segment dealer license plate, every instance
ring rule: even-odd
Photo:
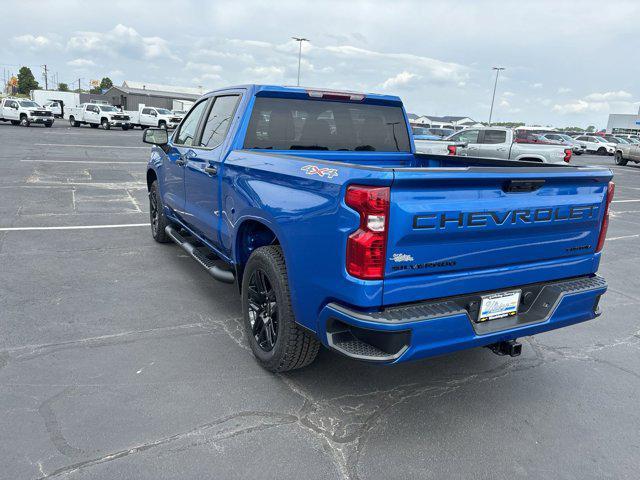
[[[516,315],[519,303],[521,292],[521,290],[516,290],[514,291],[504,292],[483,296],[482,297],[481,305],[477,322],[483,322]]]

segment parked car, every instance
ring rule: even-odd
[[[32,124],[41,124],[47,127],[51,127],[54,122],[54,117],[51,111],[40,106],[32,100],[8,97],[3,99],[0,103],[0,121],[5,122],[9,122],[13,125],[20,125],[28,128]]]
[[[616,149],[614,155],[616,165],[625,166],[630,160],[636,163],[640,163],[640,141],[633,142],[630,138],[629,141],[625,143],[620,143],[616,145]]]
[[[467,128],[448,137],[445,142],[423,141],[416,141],[417,152],[433,154],[467,156],[550,163],[569,163],[574,149],[563,146],[539,140],[537,134],[527,133],[528,138],[535,134],[537,141],[517,142],[515,138],[516,133],[510,128],[498,127]]]
[[[422,127],[412,127],[412,131],[414,140],[440,140],[442,137],[429,133],[429,129]]]
[[[94,128],[102,127],[103,129],[108,130],[112,127],[119,127],[123,130],[127,130],[131,128],[130,117],[113,106],[105,104],[85,103],[75,107],[67,107],[65,113],[68,117],[69,123],[72,127],[77,127],[87,124]]]
[[[559,133],[547,133],[539,135],[544,139],[552,143],[555,142],[559,144],[571,147],[574,155],[580,155],[586,152],[586,146],[579,143],[574,139],[567,135]]]
[[[146,129],[143,140],[153,145],[146,175],[149,192],[151,233],[156,242],[176,242],[217,280],[238,284],[248,342],[259,364],[274,372],[304,367],[313,361],[321,344],[346,356],[374,363],[397,363],[485,345],[497,353],[518,356],[521,346],[515,339],[596,318],[600,312],[598,302],[608,285],[596,275],[608,223],[608,208],[614,192],[611,170],[601,167],[574,167],[562,164],[416,154],[402,102],[398,97],[286,87],[251,85],[214,91],[198,100],[173,135],[162,129]],[[509,138],[503,130],[488,129],[481,134],[495,139],[494,146]],[[163,251],[157,251],[153,262],[163,262]]]
[[[170,110],[156,107],[148,107],[142,104],[139,107],[138,111],[125,111],[124,113],[130,117],[130,121],[132,128],[136,126],[143,128],[154,127],[168,129],[173,129],[178,126],[182,118],[182,117],[173,114]]]
[[[609,142],[600,136],[594,135],[582,135],[575,138],[578,143],[585,146],[587,152],[594,153],[601,155],[614,155],[616,143]]]
[[[61,102],[57,101],[49,101],[43,105],[43,108],[50,110],[53,114],[55,118],[62,118],[63,116],[63,106]]]

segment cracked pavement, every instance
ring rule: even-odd
[[[247,347],[236,288],[215,282],[176,246],[154,244],[147,227],[64,230],[0,231],[0,432],[1,479],[45,479],[307,478],[330,479],[444,478],[635,479],[640,465],[640,415],[637,404],[640,388],[640,257],[635,248],[640,230],[640,166],[615,167],[617,191],[601,273],[611,285],[601,304],[604,313],[598,320],[525,339],[521,358],[497,357],[484,348],[388,368],[354,362],[325,350],[310,368],[275,376],[256,365]],[[146,149],[126,148],[140,146],[141,131],[70,129],[60,120],[51,130],[0,125],[0,228],[135,224],[147,223],[146,189],[144,183]],[[610,157],[582,157],[573,162],[614,165]],[[101,145],[106,148],[60,147],[34,144]]]

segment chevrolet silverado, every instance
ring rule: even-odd
[[[307,366],[314,360],[321,345],[352,358],[375,363],[398,363],[485,345],[498,354],[517,356],[522,348],[516,339],[593,319],[599,315],[599,301],[608,285],[597,273],[606,234],[609,207],[614,191],[611,171],[606,168],[416,153],[408,118],[399,97],[261,85],[246,85],[210,92],[198,100],[171,136],[165,129],[146,129],[142,140],[153,145],[147,171],[152,236],[158,243],[176,242],[217,280],[238,284],[248,342],[259,364],[274,373]]]

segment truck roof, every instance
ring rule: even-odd
[[[254,95],[269,96],[283,96],[295,98],[302,98],[315,97],[319,98],[323,95],[334,98],[340,96],[349,97],[354,100],[361,98],[370,101],[402,105],[400,97],[393,95],[388,95],[350,91],[316,87],[296,86],[285,86],[262,84],[244,84],[227,87],[208,92],[205,95],[232,90],[245,89],[249,91]]]

